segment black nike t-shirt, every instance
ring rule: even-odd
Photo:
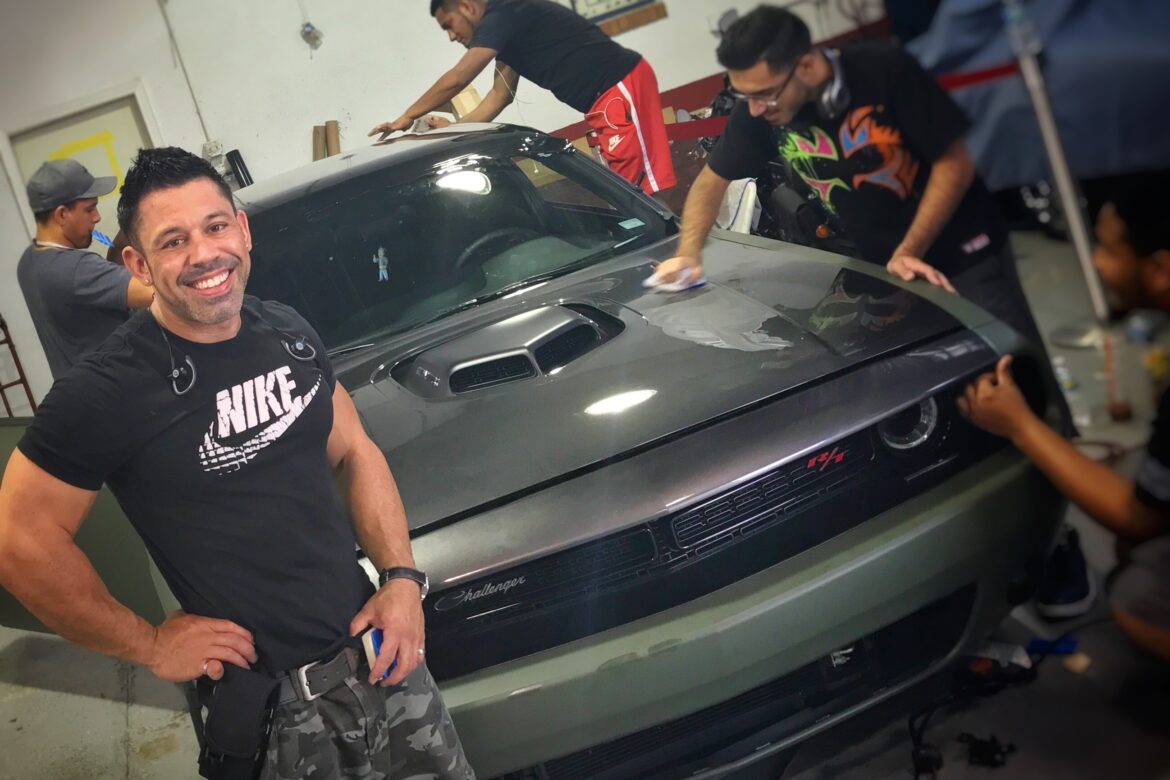
[[[561,101],[583,113],[589,112],[597,98],[624,78],[642,60],[640,55],[617,44],[595,25],[570,9],[549,0],[488,0],[484,15],[468,48],[487,48],[497,52],[497,60],[539,86],[549,90]]]
[[[841,69],[851,97],[847,107],[836,119],[824,119],[813,105],[806,105],[788,127],[774,127],[762,118],[753,118],[746,103],[737,104],[708,163],[713,172],[728,180],[759,177],[769,160],[782,159],[820,198],[837,217],[865,260],[885,265],[905,236],[917,210],[934,162],[967,131],[970,122],[959,107],[911,55],[889,44],[866,43],[843,47],[840,52]],[[923,259],[948,274],[961,273],[984,256],[999,251],[1007,237],[1006,227],[996,203],[978,176]]]
[[[231,620],[252,631],[262,663],[269,671],[282,671],[323,657],[345,642],[350,621],[374,590],[355,558],[355,533],[336,492],[325,446],[333,424],[332,393],[336,383],[323,345],[309,325],[290,307],[245,297],[240,333],[228,341],[201,345],[162,331],[148,310],[138,313],[55,383],[17,447],[35,464],[66,483],[92,491],[107,483],[185,611],[198,615]],[[189,392],[177,396],[168,377],[172,357],[181,366],[189,356],[197,377]],[[281,342],[304,334],[317,352],[314,360],[297,360]]]

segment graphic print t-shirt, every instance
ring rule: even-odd
[[[171,362],[161,329],[147,310],[136,314],[95,351],[55,383],[18,447],[35,464],[67,483],[92,491],[107,483],[187,613],[232,620],[253,632],[262,662],[274,672],[322,658],[345,641],[349,623],[373,589],[356,561],[354,532],[335,491],[325,446],[332,427],[332,392],[336,382],[323,346],[308,324],[288,306],[245,298],[241,330],[231,341],[200,345],[167,333],[176,365],[190,358],[197,378],[188,394],[176,395],[167,376]],[[318,353],[313,361],[296,360],[283,346],[286,335],[305,335]]]
[[[825,120],[812,105],[805,106],[789,126],[777,129],[761,118],[753,118],[746,103],[737,104],[709,161],[711,169],[726,180],[760,176],[769,161],[780,158],[807,184],[839,219],[865,260],[885,265],[906,234],[920,203],[934,161],[964,135],[970,123],[959,107],[912,56],[893,46],[867,43],[841,48],[840,65],[852,99],[838,118]],[[946,273],[960,273],[986,254],[996,252],[1006,239],[1006,229],[996,203],[977,176],[949,221],[923,259]]]

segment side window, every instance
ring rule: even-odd
[[[548,204],[566,206],[582,206],[612,212],[617,212],[614,207],[581,185],[563,176],[535,159],[524,157],[515,157],[511,160],[525,175],[535,188],[537,193]]]

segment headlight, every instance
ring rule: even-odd
[[[884,444],[895,450],[910,450],[926,442],[935,430],[938,423],[939,412],[937,404],[933,398],[928,398],[910,407],[879,423],[878,432]]]

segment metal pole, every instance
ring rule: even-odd
[[[1078,187],[1070,171],[1048,97],[1045,83],[1038,57],[1042,47],[1019,0],[1002,0],[1005,20],[1013,51],[1018,60],[1022,76],[1037,119],[1043,142],[1069,231],[1089,294],[1095,320],[1087,325],[1075,325],[1059,329],[1050,335],[1054,343],[1067,347],[1091,347],[1100,344],[1109,320],[1109,309],[1103,288],[1092,262],[1092,244],[1086,217],[1081,204]]]

